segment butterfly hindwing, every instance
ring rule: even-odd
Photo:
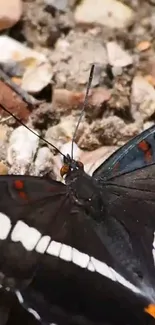
[[[0,284],[5,287],[18,287],[20,283],[24,284],[24,278],[27,282],[31,278],[41,255],[37,251],[37,245],[44,234],[50,237],[53,231],[57,236],[60,228],[60,233],[63,225],[63,219],[57,218],[57,214],[60,208],[62,208],[65,203],[65,186],[52,180],[34,177],[20,176],[0,176],[0,218],[1,222],[0,235],[0,270],[1,268]],[[68,215],[67,209],[64,213],[64,220],[65,218],[65,213]]]

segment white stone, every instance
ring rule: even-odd
[[[38,65],[42,63],[43,62],[47,62],[47,59],[43,53],[38,52],[26,47],[26,46],[10,37],[5,35],[1,35],[0,38],[0,62],[3,63],[11,61],[23,61],[27,59],[34,59]]]
[[[133,10],[126,5],[116,0],[84,0],[76,7],[75,14],[75,20],[77,23],[88,24],[98,24],[112,28],[124,28],[129,25],[132,21],[134,17],[134,13]]]
[[[56,9],[61,11],[65,11],[67,8],[68,4],[68,0],[44,0],[46,4]]]
[[[20,126],[14,130],[11,135],[9,141],[9,143],[7,155],[7,160],[9,163],[11,165],[16,162],[19,164],[28,165],[31,163],[36,152],[39,143],[39,139],[37,135],[34,134],[23,126]],[[33,131],[37,134],[38,134],[34,129]]]
[[[65,155],[69,154],[71,156],[72,145],[72,141],[70,141],[64,144],[60,147],[60,151]],[[73,146],[73,159],[78,160],[80,156],[81,151],[77,144],[74,141]],[[63,162],[63,158],[60,154],[62,160]]]
[[[73,137],[74,132],[77,124],[77,118],[71,116],[70,118],[66,117],[63,117],[59,124],[49,127],[45,134],[45,139],[56,146],[59,150],[62,148],[62,145],[68,142],[72,143],[70,141]],[[70,155],[70,152],[69,153]]]
[[[48,147],[42,147],[38,149],[37,155],[34,163],[35,169],[35,174],[37,175],[41,174],[39,173],[43,171],[47,168],[46,167],[51,169],[52,164],[52,160],[53,156],[52,153]]]
[[[114,67],[125,67],[132,64],[133,62],[132,56],[120,47],[116,42],[112,41],[111,42],[107,42],[106,46],[107,50],[109,64],[113,66]]]
[[[135,121],[136,121],[140,124],[143,120],[142,124],[143,126],[144,121],[148,120],[154,115],[155,111],[155,91],[154,87],[142,76],[138,75],[133,78],[133,80],[131,90],[131,99],[130,97],[131,103],[131,113]]]
[[[53,73],[52,74],[52,69],[51,65],[47,62],[44,63],[38,66],[31,66],[28,68],[26,70],[23,76],[21,86],[24,90],[30,93],[34,94],[39,92],[48,85],[51,81]]]

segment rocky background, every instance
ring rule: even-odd
[[[40,135],[65,153],[70,153],[71,142],[83,105],[91,64],[95,62],[95,70],[86,109],[75,138],[74,156],[84,162],[86,171],[90,173],[116,149],[130,139],[154,123],[155,115],[155,0],[81,0],[0,0],[0,78],[1,82],[0,93],[0,173],[42,175],[50,172],[53,178],[60,179],[59,170],[61,163],[61,158],[51,146],[47,145],[19,123],[11,116],[3,111],[4,107]]]

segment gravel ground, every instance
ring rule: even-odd
[[[87,107],[76,136],[76,142],[81,150],[80,154],[84,162],[89,161],[89,165],[94,164],[94,157],[100,161],[105,159],[110,153],[147,127],[154,123],[155,111],[155,43],[154,39],[155,21],[155,4],[151,1],[135,0],[131,1],[97,0],[94,16],[94,1],[89,0],[81,1],[73,1],[26,0],[24,4],[24,10],[22,18],[15,26],[7,30],[7,34],[25,45],[45,55],[52,70],[52,79],[35,97],[43,99],[44,103],[32,111],[29,117],[29,124],[39,131],[48,140],[60,148],[71,139],[80,114],[83,102],[91,64],[95,62],[95,71]],[[1,133],[5,134],[1,141],[3,149],[7,142],[6,157],[8,154],[8,144],[12,130],[16,127],[13,122],[9,120],[1,125]],[[28,172],[32,174],[40,174],[40,170],[34,172],[34,168],[23,169],[23,167],[15,170],[13,161],[10,168],[10,161],[7,157],[5,162],[9,167],[10,172]],[[1,149],[0,156],[2,162],[4,160],[5,152]],[[98,155],[90,155],[89,151],[97,150]]]

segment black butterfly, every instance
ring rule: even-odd
[[[92,177],[85,173],[82,163],[74,160],[67,156],[64,160],[64,165],[61,170],[61,175],[65,177],[66,185],[46,177],[45,178],[26,176],[0,176],[0,288],[9,296],[14,292],[22,305],[40,321],[49,324],[55,323],[62,324],[117,324],[121,325],[154,324],[155,320],[155,182],[155,125],[129,142],[115,153],[95,171]]]

